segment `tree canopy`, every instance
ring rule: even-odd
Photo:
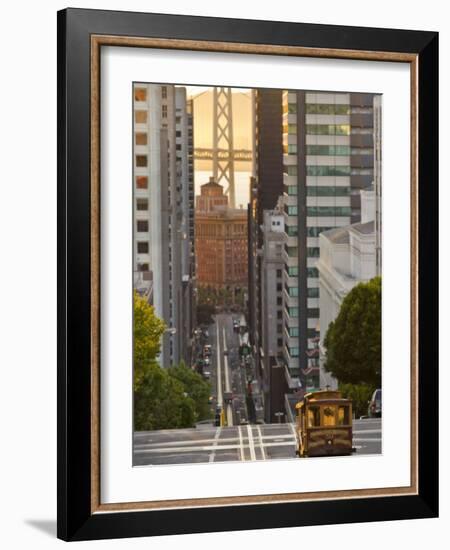
[[[196,421],[209,418],[209,405],[210,385],[201,376],[182,364],[165,369],[160,366],[157,359],[160,352],[160,342],[166,327],[165,323],[155,315],[154,308],[135,292],[134,299],[134,429],[138,431],[193,427]]]
[[[160,352],[160,341],[166,327],[164,321],[157,317],[154,311],[154,307],[149,305],[147,301],[135,292],[134,295],[134,386],[135,390],[139,388],[147,369],[151,366],[156,364],[157,357]]]
[[[324,342],[327,352],[325,368],[343,384],[366,384],[371,387],[380,387],[381,383],[381,277],[376,277],[366,283],[361,283],[354,287],[343,301],[337,318],[329,325]]]

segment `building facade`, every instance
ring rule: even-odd
[[[190,174],[189,151],[193,147],[189,142],[189,129],[192,125],[186,110],[186,97],[184,88],[149,84],[134,84],[134,220],[133,235],[134,249],[133,268],[136,282],[144,280],[151,281],[151,302],[154,306],[156,315],[165,321],[167,328],[162,339],[160,362],[165,368],[186,358],[181,345],[186,320],[191,314],[189,302],[183,300],[183,276],[189,273],[189,267],[194,249],[193,240],[186,230],[190,216],[189,190],[193,185],[193,173]]]
[[[283,318],[284,328],[283,357],[290,376],[299,379],[304,389],[315,389],[320,386],[319,371],[320,303],[319,275],[317,265],[320,256],[319,235],[325,231],[360,221],[361,213],[360,190],[369,187],[373,180],[373,96],[368,94],[331,93],[296,91],[284,91],[283,96],[283,141],[285,237],[283,283]]]
[[[196,269],[198,285],[212,288],[218,290],[225,288],[234,294],[247,288],[247,211],[242,209],[235,209],[228,207],[228,198],[223,192],[223,187],[217,183],[211,178],[209,182],[201,186],[201,194],[196,197],[195,230]]]
[[[325,370],[326,352],[324,341],[329,324],[338,316],[343,300],[353,287],[362,282],[366,282],[376,276],[377,272],[376,252],[375,203],[375,193],[373,189],[361,192],[362,222],[320,233],[320,259],[317,265],[319,276],[320,300],[320,325],[321,329],[320,342],[320,385],[323,389],[327,386],[336,390],[338,381]]]
[[[258,89],[252,93],[253,105],[253,177],[250,182],[250,199],[248,211],[248,272],[249,276],[248,291],[248,316],[249,334],[255,360],[256,373],[261,386],[264,386],[264,349],[268,345],[263,342],[263,328],[264,316],[262,310],[262,259],[264,212],[275,209],[278,200],[283,191],[282,113],[282,90]]]
[[[282,276],[284,266],[282,254],[284,243],[284,219],[283,212],[279,209],[265,210],[262,228],[263,240],[260,254],[261,264],[260,280],[261,298],[261,344],[260,351],[261,385],[264,397],[265,422],[277,422],[276,413],[284,410],[285,378],[284,367],[279,360],[282,355],[283,343],[283,308],[282,295],[283,291]]]

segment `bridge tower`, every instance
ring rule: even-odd
[[[232,101],[231,88],[219,87],[214,87],[213,92],[213,175],[216,182],[224,186],[225,193],[228,195],[230,207],[235,208],[234,158],[233,143]]]

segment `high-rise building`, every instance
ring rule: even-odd
[[[151,302],[154,306],[156,315],[165,321],[167,328],[162,339],[160,362],[166,367],[185,358],[180,342],[186,336],[183,332],[185,325],[183,316],[190,315],[188,302],[183,300],[182,277],[189,272],[190,255],[193,251],[193,241],[187,229],[190,213],[189,188],[193,189],[192,171],[189,156],[192,146],[189,142],[189,119],[186,109],[185,90],[171,86],[138,83],[134,87],[134,227],[134,263],[135,281],[151,281]]]
[[[283,322],[285,327],[283,349],[284,360],[290,376],[300,380],[305,390],[319,387],[319,361],[318,344],[320,333],[319,283],[317,265],[320,253],[319,236],[323,231],[359,222],[361,215],[360,190],[369,187],[373,180],[373,95],[367,94],[284,91],[283,96],[284,201],[285,235],[283,285]]]
[[[182,87],[176,87],[175,94],[176,117],[175,122],[176,136],[175,140],[176,146],[177,209],[180,217],[179,228],[179,233],[181,253],[181,284],[179,288],[180,294],[179,298],[180,302],[179,319],[177,329],[179,355],[187,364],[191,362],[190,352],[191,348],[191,341],[196,322],[195,317],[196,306],[195,301],[195,253],[194,214],[194,181],[193,158],[194,151],[193,136],[193,118],[191,107],[187,100],[186,89]]]
[[[252,92],[253,118],[253,177],[250,182],[250,198],[248,210],[248,271],[249,275],[248,294],[248,318],[250,341],[255,359],[256,375],[263,386],[263,358],[262,351],[264,347],[262,325],[264,318],[262,314],[262,298],[261,279],[262,275],[261,256],[260,252],[263,244],[263,233],[264,211],[275,209],[279,197],[283,192],[283,162],[282,139],[282,91],[271,89],[257,89]]]
[[[283,364],[278,361],[282,354],[283,342],[283,330],[282,295],[283,291],[282,276],[284,266],[282,253],[284,245],[284,216],[280,208],[264,211],[264,219],[262,227],[263,242],[260,254],[261,262],[260,285],[261,293],[261,346],[259,355],[260,361],[262,387],[264,398],[264,407],[265,421],[269,423],[277,421],[276,413],[284,410],[284,396],[286,389],[285,369]]]

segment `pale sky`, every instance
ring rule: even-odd
[[[211,90],[214,87],[210,86],[185,86],[187,91],[187,95],[189,99],[190,98],[199,94],[205,91]],[[252,89],[248,88],[232,88],[232,93],[246,93],[250,91]]]

